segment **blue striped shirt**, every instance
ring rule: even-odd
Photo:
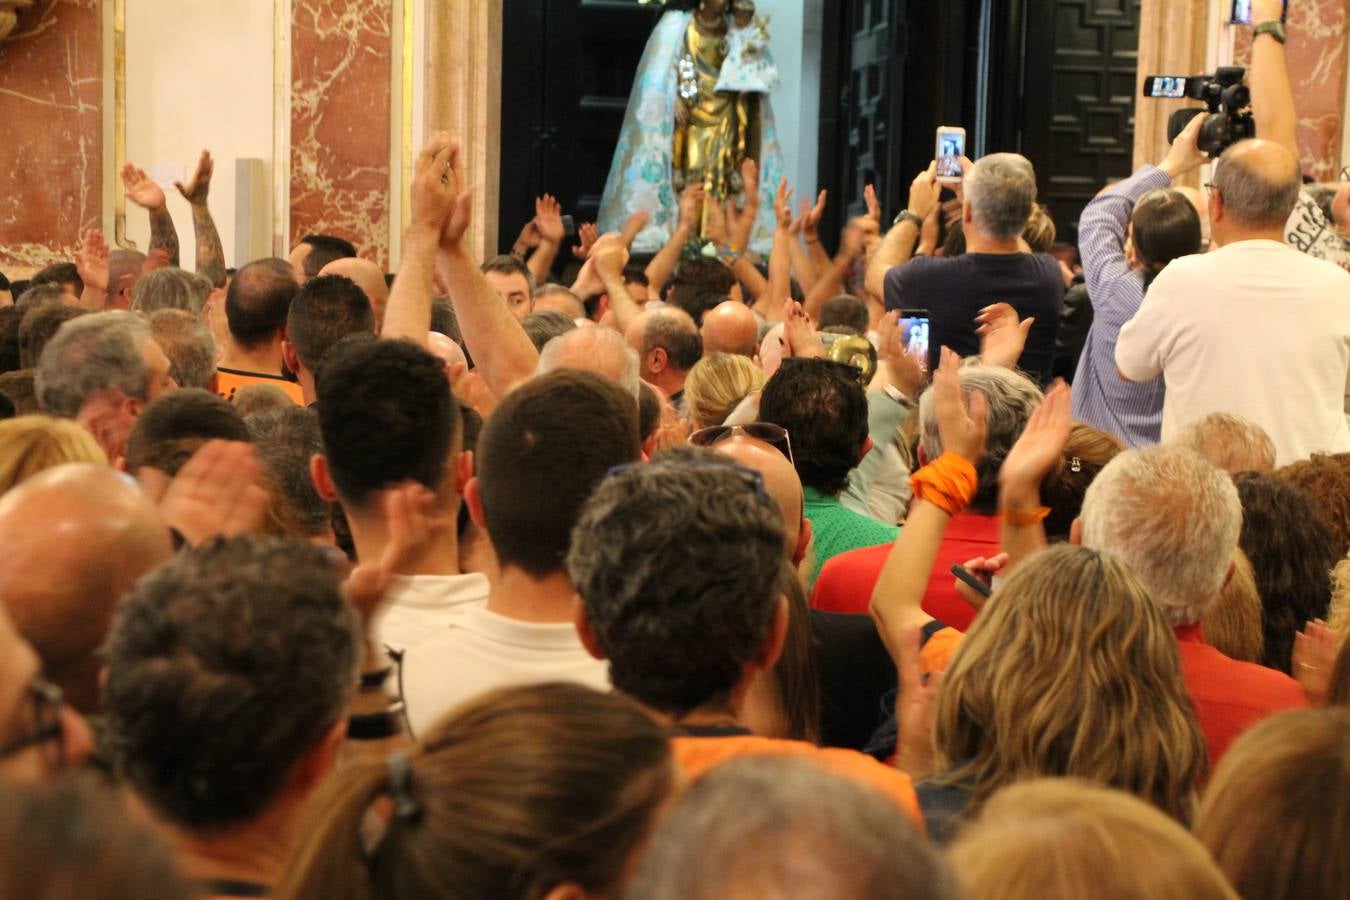
[[[1121,328],[1137,313],[1144,299],[1144,273],[1130,267],[1125,256],[1126,228],[1136,201],[1149,191],[1170,186],[1170,178],[1155,166],[1146,166],[1136,174],[1102,193],[1085,208],[1079,223],[1079,248],[1094,316],[1073,381],[1073,417],[1079,421],[1117,436],[1129,447],[1149,446],[1160,441],[1164,395],[1164,378],[1136,383],[1124,381],[1117,372],[1115,350]]]

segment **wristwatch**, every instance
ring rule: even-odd
[[[895,218],[893,222],[893,226],[897,226],[904,221],[910,221],[917,227],[921,229],[924,223],[923,219],[907,209],[900,212]]]
[[[1253,28],[1253,41],[1257,37],[1263,34],[1268,34],[1275,40],[1283,46],[1287,40],[1287,31],[1284,23],[1276,20],[1261,23]]]

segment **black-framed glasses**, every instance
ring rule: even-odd
[[[1206,192],[1207,196],[1211,196],[1215,193],[1219,192],[1218,186],[1212,182],[1206,182],[1202,185]]]
[[[1350,166],[1343,166],[1339,172],[1339,180],[1343,181],[1350,181]]]
[[[685,467],[696,470],[730,471],[740,476],[747,485],[753,487],[758,498],[764,501],[767,497],[762,474],[758,471],[719,457],[719,458],[682,462]],[[617,476],[632,468],[650,464],[641,462],[631,462],[612,467],[606,472],[605,479]]]
[[[753,422],[744,424],[711,426],[693,432],[688,439],[688,443],[695,446],[711,448],[732,437],[743,436],[764,442],[776,449],[795,465],[789,435],[786,429],[776,424],[765,422]]]
[[[29,705],[30,721],[28,733],[0,746],[0,758],[11,756],[32,746],[45,744],[50,746],[48,762],[52,769],[59,769],[63,762],[64,734],[61,712],[64,700],[61,689],[39,675],[35,675],[28,684],[25,699]]]

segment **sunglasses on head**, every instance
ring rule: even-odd
[[[711,448],[732,437],[743,436],[764,442],[775,448],[795,465],[788,431],[778,425],[765,422],[752,422],[741,425],[724,425],[707,427],[694,432],[688,437],[688,443],[699,447]]]

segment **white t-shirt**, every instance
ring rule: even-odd
[[[408,650],[402,668],[402,690],[413,735],[422,735],[444,715],[462,703],[482,693],[497,688],[554,681],[575,682],[607,692],[610,688],[607,663],[591,656],[581,643],[573,623],[534,623],[515,620],[487,610],[483,602],[456,608],[448,630]]]
[[[1161,438],[1166,443],[1184,426],[1214,411],[1239,414],[1264,427],[1275,444],[1279,466],[1319,453],[1350,451],[1350,434],[1343,407],[1350,366],[1350,275],[1334,264],[1310,257],[1276,240],[1240,241],[1206,254],[1176,259],[1156,278],[1137,313],[1121,330],[1114,357],[1122,375],[1137,382],[1163,375],[1166,385]]]
[[[378,645],[400,653],[444,631],[449,627],[455,610],[467,604],[486,601],[489,591],[489,581],[481,572],[448,576],[396,576],[386,596],[384,605],[374,618],[373,629]]]

